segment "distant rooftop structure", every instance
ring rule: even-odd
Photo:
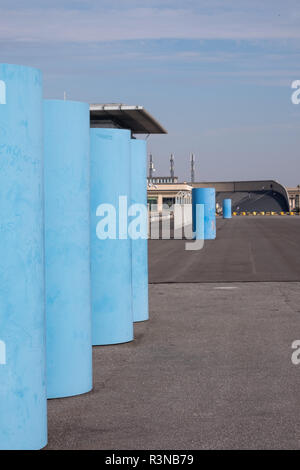
[[[154,184],[177,184],[178,182],[178,177],[176,176],[157,176],[153,177],[148,177],[147,179],[148,185],[149,183]]]
[[[133,134],[167,134],[166,129],[149,113],[141,106],[130,106],[122,104],[90,104],[90,121],[91,127],[97,128],[110,127],[127,129],[131,130]]]

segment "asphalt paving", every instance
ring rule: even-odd
[[[298,243],[299,239],[300,218],[286,217],[238,218],[227,221],[218,220],[217,240],[205,243],[204,249],[199,252],[186,252],[182,240],[150,240],[149,245],[150,276],[153,283],[149,286],[150,302],[150,321],[135,324],[135,341],[126,344],[94,348],[94,387],[92,392],[81,396],[48,401],[49,449],[150,449],[154,450],[197,449],[300,449],[300,366],[292,363],[292,343],[300,338],[300,287]],[[248,278],[252,282],[241,282]]]
[[[238,216],[231,219],[217,219],[217,236],[215,240],[205,240],[203,249],[198,251],[185,251],[186,240],[149,240],[149,283],[220,282],[300,281],[300,216]]]

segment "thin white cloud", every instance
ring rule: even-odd
[[[207,137],[214,137],[227,136],[241,134],[254,134],[266,132],[289,131],[300,130],[300,122],[285,122],[283,123],[274,123],[260,124],[239,126],[235,126],[222,128],[218,128],[208,129],[202,132],[202,136]]]
[[[15,41],[63,42],[90,42],[124,40],[177,38],[183,39],[300,39],[300,9],[296,5],[294,1],[286,3],[281,12],[277,7],[279,2],[270,3],[266,2],[265,7],[258,7],[257,2],[252,3],[243,1],[239,3],[229,2],[227,9],[221,8],[218,1],[214,0],[208,10],[207,1],[200,4],[207,7],[200,9],[193,6],[198,2],[187,2],[186,7],[179,7],[176,1],[176,9],[168,5],[164,8],[152,7],[112,9],[99,7],[87,8],[82,10],[62,8],[19,8],[15,10],[0,7],[0,39]],[[214,9],[216,5],[220,7]]]

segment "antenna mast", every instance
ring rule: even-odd
[[[153,175],[154,167],[153,161],[153,157],[152,154],[150,154],[149,165],[149,179],[152,179]]]
[[[191,183],[194,183],[195,181],[195,158],[193,152],[191,155]]]
[[[174,156],[175,155],[171,154],[170,161],[170,175],[173,183],[174,180]]]

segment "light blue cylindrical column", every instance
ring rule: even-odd
[[[196,211],[197,205],[204,204],[204,239],[216,239],[216,197],[214,188],[192,188],[192,200],[193,222],[193,231],[197,233],[198,230],[196,226]]]
[[[15,65],[0,64],[0,233],[0,421],[0,449],[26,449],[31,450],[43,448],[47,442],[47,429],[45,347],[44,277],[43,213],[42,112],[42,77],[39,70]]]
[[[131,139],[131,199],[132,205],[131,209],[132,213],[131,222],[133,230],[132,243],[132,294],[133,316],[134,322],[144,321],[149,319],[148,298],[148,227],[147,200],[147,144],[145,140]]]
[[[232,218],[232,200],[230,199],[224,199],[223,202],[223,218],[230,219],[228,218]]]
[[[68,101],[46,100],[44,104],[44,112],[45,134],[44,138],[45,154],[45,244],[46,274],[47,361],[47,388],[48,398],[65,397],[85,393],[92,389],[92,354],[91,321],[90,266],[90,219],[89,196],[90,185],[89,148],[89,104]]]
[[[132,283],[131,252],[131,241],[127,234],[127,206],[130,205],[131,196],[130,185],[131,175],[130,164],[131,156],[130,131],[121,129],[102,129],[92,128],[91,133],[91,253],[93,341],[93,345],[113,344],[127,342],[133,340]]]

